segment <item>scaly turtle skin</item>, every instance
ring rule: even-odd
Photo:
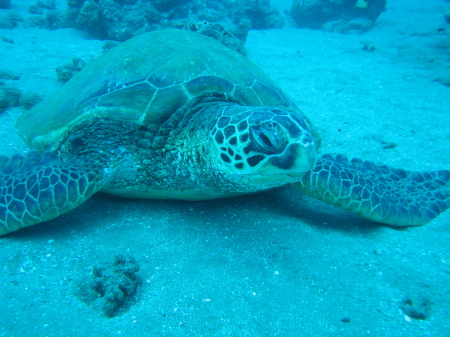
[[[422,225],[450,207],[450,171],[410,172],[342,156],[325,155],[316,160],[320,139],[309,120],[277,86],[249,60],[208,37],[180,30],[165,30],[140,35],[123,43],[97,59],[54,94],[18,118],[17,131],[34,151],[25,156],[0,157],[0,235],[56,217],[78,206],[98,191],[131,198],[167,198],[197,200],[225,197],[256,192],[292,183],[308,195],[349,210],[377,222],[401,226]]]

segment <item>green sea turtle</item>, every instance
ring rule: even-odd
[[[54,94],[18,118],[16,129],[33,151],[27,154],[0,158],[0,235],[54,218],[77,207],[98,191],[129,198],[165,198],[197,200],[225,197],[256,192],[292,183],[308,195],[351,211],[376,222],[402,226],[422,225],[450,207],[450,171],[412,172],[338,155],[325,155],[315,158],[321,140],[310,121],[280,89],[255,65],[243,56],[208,37],[185,31],[169,29],[140,35],[125,42],[96,59]]]

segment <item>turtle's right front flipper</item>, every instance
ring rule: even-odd
[[[348,160],[343,154],[334,156],[326,154],[318,160],[314,169],[306,173],[300,182],[293,185],[304,193],[330,204],[340,207],[376,222],[397,226],[416,226],[423,225],[445,211],[450,208],[450,171],[446,170],[426,172],[416,172],[408,171],[357,159]]]
[[[85,201],[101,188],[102,174],[89,172],[82,167],[70,163],[62,162],[54,153],[46,153],[42,155],[34,151],[24,156],[18,154],[8,157],[4,156],[0,157],[0,235],[4,235],[10,232],[45,221],[52,219],[76,207]]]

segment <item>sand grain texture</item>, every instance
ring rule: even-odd
[[[383,227],[301,195],[288,187],[258,195],[197,203],[151,200],[125,200],[99,194],[77,209],[55,220],[29,228],[0,239],[0,336],[375,336],[448,336],[450,325],[448,305],[450,277],[450,213],[445,214],[424,227],[399,230]],[[281,30],[251,31],[246,45],[248,56],[270,75],[296,102],[318,127],[323,137],[322,153],[336,152],[414,170],[448,169],[450,165],[450,88],[435,80],[448,71],[449,35],[436,29],[446,26],[443,20],[445,5],[437,0],[424,3],[401,0],[392,2],[373,30],[363,35],[344,35],[297,29],[289,25]],[[15,71],[23,76],[15,84],[21,89],[47,95],[58,87],[54,68],[69,62],[74,57],[96,56],[101,52],[102,41],[88,40],[82,33],[69,29],[52,31],[20,28],[0,31],[0,35],[15,40],[14,44],[0,43],[1,67]],[[80,279],[88,277],[94,265],[112,260],[118,254],[132,255],[138,262],[143,281],[134,304],[127,312],[114,318],[107,318],[77,298],[75,289]],[[23,142],[15,135],[13,125],[20,109],[15,107],[0,114],[1,154],[26,151]],[[427,315],[425,320],[410,319],[401,308],[421,311]],[[363,49],[368,43],[376,47],[371,53]]]

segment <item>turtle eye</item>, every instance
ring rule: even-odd
[[[281,145],[278,138],[277,140],[276,130],[272,128],[268,128],[264,126],[258,126],[260,127],[251,128],[251,132],[254,139],[258,144],[260,146],[265,150],[271,152],[278,152]]]

